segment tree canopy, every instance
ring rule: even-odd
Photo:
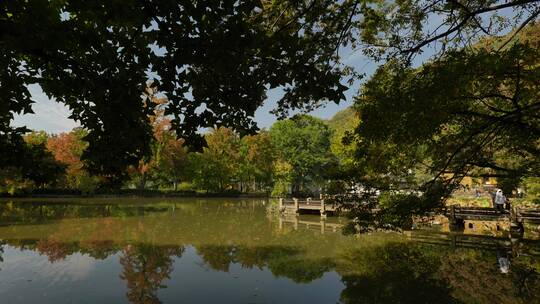
[[[508,196],[526,177],[538,177],[540,166],[540,113],[539,95],[540,71],[537,66],[540,58],[538,39],[530,34],[539,27],[535,25],[516,36],[516,40],[501,50],[501,42],[510,38],[488,39],[477,44],[474,48],[446,51],[437,58],[416,67],[399,60],[392,60],[379,68],[370,80],[366,82],[355,102],[355,108],[360,113],[361,121],[356,130],[356,157],[361,182],[388,193],[378,199],[382,207],[379,220],[401,225],[403,218],[397,220],[394,215],[421,214],[436,207],[442,207],[444,202],[457,187],[465,176],[482,177],[496,177],[499,185]]]
[[[83,156],[89,170],[113,180],[128,166],[149,155],[152,134],[148,116],[153,115],[154,106],[147,88],[155,89],[169,99],[164,113],[173,117],[172,126],[188,145],[201,148],[204,138],[197,132],[200,128],[226,126],[245,134],[258,130],[253,120],[254,112],[265,101],[267,89],[282,87],[286,91],[276,110],[283,117],[292,109],[310,109],[326,100],[338,102],[344,98],[345,85],[340,84],[345,71],[335,65],[337,58],[335,51],[341,40],[341,34],[351,2],[336,4],[328,0],[295,3],[287,1],[122,1],[3,1],[0,5],[0,97],[0,139],[2,143],[2,164],[8,164],[11,153],[21,148],[20,136],[26,129],[9,126],[15,114],[32,113],[32,99],[27,86],[38,83],[48,96],[68,106],[72,117],[88,130],[87,140],[89,145]]]
[[[325,170],[329,166],[331,158],[330,151],[330,137],[331,133],[329,128],[324,121],[307,115],[300,115],[288,120],[280,121],[276,122],[270,129],[270,135],[277,154],[280,159],[290,165],[291,170],[293,193],[297,193],[304,190],[308,181],[320,182],[325,175]]]

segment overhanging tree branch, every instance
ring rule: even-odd
[[[512,41],[517,34],[522,31],[524,27],[535,19],[540,15],[540,10],[537,10],[528,17],[507,39],[498,49],[497,51],[500,51]]]
[[[417,52],[425,46],[431,43],[449,35],[455,32],[460,30],[464,26],[473,18],[478,15],[507,8],[518,6],[522,6],[531,3],[539,2],[539,0],[522,0],[518,1],[511,1],[507,3],[478,9],[470,12],[465,15],[461,22],[442,33],[435,36],[427,39],[421,42],[415,46],[401,51],[401,53],[412,53]],[[456,3],[455,1],[451,1],[452,3]]]

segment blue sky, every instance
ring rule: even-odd
[[[80,124],[68,118],[70,114],[69,109],[62,104],[48,98],[39,85],[30,85],[29,90],[35,103],[31,106],[35,114],[16,115],[14,120],[13,125],[18,126],[26,126],[31,129],[36,130],[44,130],[49,133],[60,133],[69,131]]]

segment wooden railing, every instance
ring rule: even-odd
[[[326,216],[326,211],[335,212],[337,209],[334,204],[327,204],[324,199],[314,199],[310,198],[302,199],[295,198],[289,199],[279,198],[279,210],[283,212],[298,213],[302,211],[314,210],[320,212],[321,216]]]

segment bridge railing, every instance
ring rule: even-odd
[[[504,218],[509,219],[512,223],[519,224],[525,222],[540,223],[540,209],[515,207],[508,210],[501,211],[493,208],[477,207],[464,207],[456,205],[453,205],[448,207],[443,211],[445,216],[447,216],[451,222],[456,223],[465,220],[499,220]]]

